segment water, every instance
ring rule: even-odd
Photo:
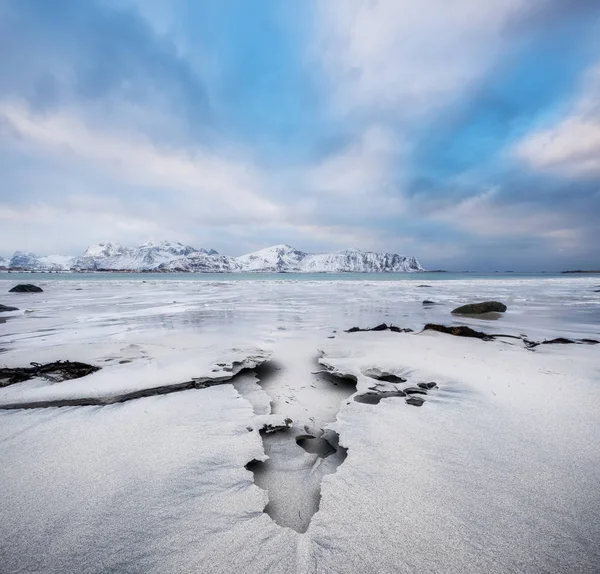
[[[265,281],[414,281],[425,283],[433,281],[487,279],[527,279],[568,278],[574,280],[590,278],[588,274],[567,274],[551,272],[508,272],[486,272],[482,273],[468,272],[433,272],[411,273],[115,273],[98,272],[94,273],[44,273],[0,272],[0,280],[4,279],[18,281],[72,280],[76,281],[113,280],[119,281],[126,280],[164,280],[187,281]],[[600,275],[598,275],[595,282],[600,283]]]
[[[525,333],[533,338],[565,336],[597,338],[600,334],[600,293],[595,292],[600,278],[587,276],[535,274],[490,274],[485,276],[443,274],[364,274],[318,275],[192,274],[5,274],[0,276],[0,302],[28,311],[14,316],[3,314],[6,323],[0,327],[0,348],[28,339],[40,338],[49,344],[55,338],[94,338],[100,330],[107,336],[116,335],[124,330],[209,330],[222,333],[246,333],[259,339],[278,337],[282,331],[310,331],[324,335],[354,326],[367,327],[385,322],[418,330],[427,322],[467,324],[480,330],[513,334]],[[482,300],[498,300],[508,304],[508,312],[497,321],[451,316],[450,311],[461,304]],[[36,283],[45,290],[40,294],[14,294],[7,291],[18,282]],[[423,300],[436,301],[436,305],[428,307],[422,305]]]

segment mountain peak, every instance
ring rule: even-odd
[[[8,263],[7,267],[45,271],[63,271],[71,269],[81,271],[178,271],[201,272],[308,272],[317,273],[362,272],[402,272],[423,271],[415,257],[407,257],[392,253],[379,253],[350,248],[333,253],[308,254],[287,244],[278,244],[235,258],[219,254],[213,249],[198,249],[182,243],[165,241],[157,242],[148,241],[135,247],[127,247],[109,240],[88,247],[83,255],[74,258],[57,255],[41,257],[29,252],[17,251]]]

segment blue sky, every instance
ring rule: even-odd
[[[179,240],[234,255],[285,242],[310,252],[355,247],[414,255],[428,268],[487,270],[547,270],[600,267],[600,4],[597,0],[418,0],[259,0],[52,0],[0,0],[0,254],[25,249],[41,253],[80,253],[89,244],[109,239],[132,245],[147,240]]]

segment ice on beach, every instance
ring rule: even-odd
[[[425,322],[464,323],[480,330],[541,338],[561,336],[600,338],[594,318],[600,306],[588,280],[550,279],[546,280],[446,281],[422,289],[416,282],[177,281],[49,282],[42,295],[8,302],[33,311],[12,317],[0,326],[0,362],[14,367],[57,359],[97,361],[103,370],[82,379],[57,383],[30,381],[3,389],[3,402],[27,395],[119,392],[133,385],[178,382],[255,355],[271,358],[263,365],[215,386],[101,406],[0,410],[0,537],[0,563],[7,572],[93,572],[296,573],[433,572],[489,573],[596,572],[600,559],[600,424],[600,345],[543,345],[529,350],[517,338],[484,341],[419,330]],[[498,299],[509,304],[508,313],[497,321],[450,316],[452,307],[478,299]],[[434,380],[439,387],[426,392],[423,407],[410,406],[401,395],[369,405],[353,400],[360,393],[399,390]],[[337,451],[326,456],[305,449],[295,440],[303,435],[330,437]],[[343,333],[344,328],[373,326],[383,321],[417,329],[416,333],[371,332]],[[264,424],[283,425],[292,418],[289,430],[260,436]],[[382,371],[407,379],[404,383],[377,380]],[[422,298],[442,303],[431,310],[422,308]],[[266,461],[257,477],[248,463]]]
[[[14,384],[0,389],[0,407],[70,400],[84,400],[113,402],[119,398],[138,391],[181,385],[193,380],[200,384],[214,384],[228,380],[244,369],[251,369],[265,362],[269,356],[269,352],[252,346],[229,348],[205,336],[188,334],[184,337],[175,335],[152,338],[137,337],[133,343],[97,343],[93,345],[59,345],[36,352],[36,361],[42,363],[72,358],[102,367],[99,371],[85,377],[52,384],[41,379]],[[9,366],[28,366],[29,362],[26,352],[14,352],[9,359]]]

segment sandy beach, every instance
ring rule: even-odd
[[[435,282],[427,286],[415,281],[281,281],[42,280],[43,293],[6,295],[2,301],[20,309],[4,314],[0,330],[1,366],[13,368],[69,359],[101,368],[87,376],[59,382],[40,376],[0,388],[0,415],[2,564],[11,572],[416,572],[594,572],[600,560],[600,500],[599,347],[591,344],[552,344],[530,347],[525,341],[600,338],[595,319],[599,303],[592,278],[506,279]],[[499,318],[459,317],[449,314],[454,305],[493,298],[505,301],[509,310]],[[466,325],[480,332],[510,336],[484,340],[421,330],[429,323]],[[371,327],[383,322],[413,330],[345,333],[351,326]]]

